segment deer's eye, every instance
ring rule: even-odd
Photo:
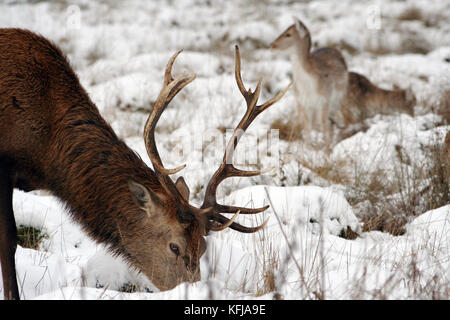
[[[286,37],[291,37],[291,34],[289,32],[287,35],[286,33]]]
[[[171,244],[169,246],[171,251],[177,256],[181,255],[180,254],[180,250],[179,246],[173,243],[169,243]]]

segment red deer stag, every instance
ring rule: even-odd
[[[16,29],[0,29],[0,253],[5,299],[19,299],[15,268],[16,228],[12,205],[13,187],[25,190],[46,189],[65,202],[72,216],[93,239],[108,246],[113,254],[123,257],[130,265],[140,270],[161,290],[168,290],[183,282],[194,282],[200,280],[199,261],[206,248],[205,236],[211,231],[219,231],[228,227],[240,232],[251,233],[260,230],[267,221],[258,227],[245,227],[233,221],[240,214],[253,214],[263,212],[269,206],[253,209],[219,204],[216,199],[217,186],[225,179],[231,177],[248,177],[262,174],[264,171],[245,171],[235,168],[231,161],[241,134],[259,114],[282,98],[288,88],[262,105],[257,105],[261,87],[261,80],[253,92],[244,88],[240,72],[240,54],[236,46],[235,74],[238,87],[247,104],[247,111],[237,126],[226,148],[222,163],[208,183],[203,204],[198,208],[189,204],[189,190],[181,176],[175,183],[169,176],[184,168],[166,169],[159,155],[155,140],[155,127],[163,111],[179,91],[195,79],[195,75],[172,77],[172,66],[180,51],[171,57],[166,67],[163,86],[146,123],[144,130],[145,145],[153,166],[153,170],[146,166],[137,154],[118,138],[110,126],[102,117],[59,48],[43,37],[26,30]],[[224,216],[225,212],[233,214],[231,219]]]

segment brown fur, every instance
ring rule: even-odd
[[[412,95],[409,99],[407,90],[387,90],[379,88],[362,75],[354,72],[349,72],[349,83],[347,92],[343,104],[344,117],[347,125],[360,122],[377,114],[382,114],[386,115],[398,112],[413,115],[414,112],[413,107],[415,103],[415,99]]]
[[[448,131],[445,138],[444,147],[443,153],[446,160],[447,170],[447,178],[449,181],[450,183],[450,131]]]
[[[341,102],[347,89],[348,81],[347,65],[344,58],[340,52],[333,48],[321,48],[311,51],[311,36],[309,30],[300,20],[296,20],[296,23],[286,29],[271,45],[271,49],[280,50],[286,50],[290,53],[293,66],[293,70],[294,84],[299,112],[300,117],[306,119],[299,121],[303,123],[303,134],[307,137],[312,129],[318,130],[331,136],[331,123],[342,124],[340,108]]]
[[[175,199],[163,191],[153,172],[114,132],[101,116],[83,88],[62,52],[53,44],[44,38],[26,30],[16,29],[0,29],[0,180],[0,220],[0,235],[8,228],[12,229],[0,239],[5,298],[18,298],[17,289],[14,285],[15,275],[11,275],[14,265],[9,256],[15,252],[14,231],[10,194],[13,186],[24,190],[43,189],[49,190],[65,202],[72,216],[93,239],[109,246],[112,252],[125,258],[131,265],[140,269],[161,289],[167,289],[182,281],[199,279],[198,260],[204,250],[203,228],[197,220],[180,223],[180,213]],[[135,181],[144,186],[154,198],[163,199],[151,205],[157,212],[146,213],[135,201],[128,185],[129,180]],[[178,243],[181,249],[180,259],[171,253],[166,244],[171,241]]]
[[[347,91],[342,103],[341,109],[344,121],[343,130],[339,131],[338,141],[343,140],[357,133],[357,132],[366,130],[367,126],[363,121],[378,114],[390,115],[396,113],[405,113],[410,115],[414,114],[414,107],[416,100],[411,91],[405,90],[388,90],[382,89],[373,84],[364,76],[355,72],[349,72],[349,82]]]
[[[342,129],[337,140],[346,138],[364,128],[363,120],[379,114],[391,114],[398,112],[413,115],[413,109],[416,99],[410,90],[384,90],[374,85],[364,76],[354,72],[348,72],[345,60],[341,53],[333,48],[320,48],[311,52],[311,38],[308,28],[298,19],[295,24],[286,29],[271,45],[271,49],[284,50],[291,50],[291,60],[294,65],[294,80],[296,84],[296,91],[297,99],[300,100],[299,113],[301,118],[309,118],[306,122],[301,119],[302,127],[308,131],[313,128],[325,131],[330,121]],[[317,117],[313,112],[322,108],[320,119],[321,126],[311,122],[313,117]],[[302,78],[301,74],[308,75],[300,81],[296,81],[296,73],[298,74],[297,78]],[[315,85],[309,84],[315,81]]]

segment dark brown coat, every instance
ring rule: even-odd
[[[122,256],[134,266],[143,266],[138,251],[148,251],[149,242],[142,240],[156,237],[167,229],[153,230],[144,218],[146,214],[133,198],[128,182],[134,180],[165,200],[157,208],[165,213],[161,224],[167,224],[176,220],[177,206],[174,199],[163,191],[152,170],[146,166],[139,156],[117,137],[110,125],[106,123],[82,86],[62,52],[48,40],[29,31],[18,29],[0,29],[0,200],[4,204],[0,208],[0,244],[10,251],[15,249],[15,225],[11,205],[12,186],[27,191],[35,189],[47,189],[63,200],[72,216],[92,238],[109,246],[114,253]],[[6,252],[2,260],[3,279],[8,278],[7,274],[14,265]],[[5,296],[18,298],[17,288],[5,288]],[[190,244],[193,226],[180,231]],[[196,239],[196,245],[201,241]]]

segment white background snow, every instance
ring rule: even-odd
[[[289,57],[268,51],[267,46],[298,16],[309,27],[316,47],[335,46],[353,49],[343,51],[350,69],[364,74],[376,84],[389,90],[395,86],[413,88],[418,100],[414,117],[406,115],[377,116],[369,121],[369,129],[339,143],[330,154],[332,160],[343,164],[340,168],[350,180],[378,171],[384,179],[391,179],[400,165],[407,173],[430,162],[424,150],[431,145],[441,146],[449,126],[442,125],[442,118],[431,110],[450,87],[450,1],[334,1],[300,2],[279,0],[249,1],[166,0],[156,1],[81,1],[5,1],[0,4],[0,27],[22,27],[40,33],[58,44],[68,56],[83,85],[106,119],[121,137],[150,165],[141,136],[150,105],[156,98],[161,86],[165,63],[176,50],[184,49],[174,67],[175,73],[196,73],[197,79],[180,93],[163,115],[158,128],[157,139],[161,155],[168,168],[187,163],[182,173],[191,189],[191,203],[201,203],[205,184],[221,160],[224,146],[219,128],[234,128],[246,108],[234,80],[234,44],[240,44],[243,78],[247,87],[254,87],[260,75],[264,78],[261,102],[289,84],[292,73]],[[223,202],[256,207],[268,204],[272,207],[259,217],[238,217],[242,224],[255,225],[270,216],[268,226],[258,234],[247,235],[228,230],[208,236],[208,250],[201,260],[202,280],[195,284],[183,284],[168,292],[158,292],[145,277],[128,268],[120,259],[111,257],[103,246],[94,244],[67,215],[62,204],[51,195],[41,192],[24,193],[15,189],[13,202],[17,225],[35,226],[47,235],[37,250],[17,247],[16,259],[21,299],[271,299],[276,291],[285,299],[359,299],[384,298],[393,299],[450,298],[450,204],[409,219],[404,235],[396,236],[377,231],[363,232],[360,219],[346,198],[345,186],[328,181],[308,169],[326,161],[320,153],[305,149],[300,141],[288,142],[278,139],[268,130],[275,120],[289,117],[296,107],[292,89],[284,98],[253,123],[238,149],[237,163],[255,168],[275,166],[275,171],[260,177],[226,181],[220,191]],[[399,144],[412,160],[406,166],[399,161],[396,150]],[[338,237],[348,226],[360,235],[354,241]],[[396,19],[413,8],[421,11],[421,19]],[[134,284],[139,290],[130,294],[119,291],[126,284]],[[274,291],[267,290],[267,279],[273,279]]]

